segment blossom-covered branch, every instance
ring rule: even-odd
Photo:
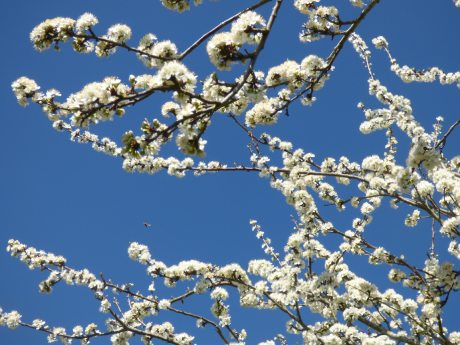
[[[132,29],[124,24],[114,24],[103,36],[96,33],[97,17],[87,12],[76,20],[60,17],[47,20],[32,30],[31,41],[40,52],[71,40],[74,50],[107,58],[121,48],[135,54],[151,72],[132,76],[125,82],[116,76],[90,83],[60,102],[60,92],[54,89],[43,92],[35,81],[23,76],[12,83],[12,87],[19,103],[24,106],[31,101],[41,106],[56,130],[69,134],[72,141],[91,144],[93,149],[121,159],[125,171],[151,174],[162,171],[177,177],[193,174],[250,172],[257,174],[282,194],[295,213],[284,247],[279,251],[259,222],[251,220],[250,225],[263,251],[243,267],[239,264],[217,265],[196,260],[183,260],[171,265],[154,258],[146,245],[134,242],[128,248],[128,257],[146,266],[146,273],[152,282],[146,292],[129,283],[117,284],[103,276],[97,277],[88,270],[71,268],[63,257],[35,249],[16,240],[10,240],[7,250],[30,268],[41,270],[49,276],[39,284],[40,292],[51,293],[55,284],[84,285],[100,303],[100,311],[107,316],[105,329],[92,323],[87,326],[77,325],[70,332],[37,319],[28,324],[17,311],[0,311],[0,324],[12,328],[22,326],[46,333],[50,342],[59,340],[65,344],[78,339],[85,345],[94,337],[109,337],[113,344],[124,345],[137,336],[147,345],[157,341],[182,345],[192,344],[198,336],[175,329],[175,317],[192,319],[198,328],[211,329],[210,342],[244,345],[250,330],[236,327],[233,311],[237,308],[254,308],[279,312],[286,322],[285,331],[258,344],[263,345],[286,344],[292,341],[315,345],[358,344],[366,345],[427,344],[460,345],[460,331],[447,329],[443,318],[446,308],[460,289],[460,155],[450,156],[444,148],[456,134],[460,120],[453,121],[445,131],[443,117],[432,118],[432,129],[424,127],[413,110],[411,100],[388,89],[373,66],[371,49],[358,32],[361,24],[378,6],[379,0],[349,0],[359,11],[350,19],[343,19],[337,6],[321,5],[319,0],[293,0],[294,7],[306,18],[298,37],[305,44],[324,38],[337,39],[326,58],[310,53],[298,62],[290,59],[287,52],[283,63],[260,70],[260,61],[287,0],[260,0],[237,12],[210,29],[181,52],[171,40],[159,40],[152,32],[144,35],[137,46],[128,45]],[[276,124],[282,112],[288,112],[295,101],[311,106],[331,75],[336,62],[347,43],[353,47],[367,74],[369,95],[378,106],[356,105],[365,116],[358,130],[365,135],[384,130],[386,143],[381,152],[353,160],[345,156],[319,158],[291,142],[262,131],[265,126]],[[416,261],[390,250],[371,238],[368,230],[384,202],[406,217],[399,226],[411,228],[428,243],[426,259]],[[243,133],[249,149],[248,159],[241,162],[205,161],[206,133],[215,117],[223,114],[229,126],[237,126]],[[137,130],[126,131],[120,141],[96,135],[97,124],[124,115],[126,110],[159,94],[171,95],[158,109],[163,118],[145,118]],[[460,72],[444,72],[439,66],[422,70],[398,64],[390,51],[388,41],[381,35],[371,40],[376,49],[383,49],[389,58],[392,72],[404,82],[423,83],[437,80],[442,84],[460,86]],[[382,265],[393,288],[384,289],[354,270],[354,258],[363,258],[371,266]],[[192,71],[187,65],[187,57],[202,48],[213,67],[211,71]],[[356,215],[342,220],[340,227],[323,209],[332,204],[340,213],[352,206]],[[190,9],[189,0],[161,0],[166,8],[180,12]],[[180,151],[177,157],[162,157],[161,148],[174,140]],[[212,300],[194,311],[190,301],[207,295]],[[163,297],[157,286],[158,282],[173,290],[173,297]],[[407,153],[397,144],[400,137],[410,142]],[[267,18],[256,12],[267,5]],[[165,323],[156,319],[158,313],[169,319]],[[315,323],[309,320],[312,314],[316,315]]]

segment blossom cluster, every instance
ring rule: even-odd
[[[229,70],[232,64],[250,57],[240,52],[240,48],[245,44],[257,44],[261,41],[266,23],[262,16],[252,11],[248,11],[244,13],[232,24],[231,31],[227,32],[221,32],[213,36],[209,41],[207,45],[207,50],[210,60],[218,69],[225,70]]]
[[[139,44],[137,49],[141,52],[137,55],[139,59],[143,62],[145,66],[150,68],[155,67],[161,67],[165,61],[172,60],[178,58],[178,50],[175,44],[169,40],[162,41],[158,42],[157,38],[154,34],[150,33],[145,35],[140,39]]]
[[[161,3],[167,8],[175,11],[182,12],[190,9],[190,0],[161,0]],[[203,0],[193,0],[194,5],[197,6],[201,4]]]
[[[175,141],[180,151],[188,155],[204,156],[206,141],[202,137],[210,123],[211,117],[215,112],[241,114],[253,103],[252,108],[246,114],[246,125],[251,126],[275,123],[281,111],[299,96],[303,104],[310,105],[316,98],[312,96],[313,92],[322,88],[332,66],[316,55],[309,55],[299,64],[290,61],[270,69],[266,78],[264,73],[260,71],[244,74],[231,83],[219,79],[216,74],[212,74],[204,81],[201,93],[196,93],[197,76],[178,60],[182,58],[173,42],[168,40],[158,41],[155,35],[150,33],[143,36],[137,48],[129,47],[126,43],[133,33],[126,24],[115,24],[109,28],[106,35],[98,36],[92,31],[98,20],[92,13],[85,13],[76,20],[58,17],[42,23],[33,30],[32,39],[35,46],[41,50],[48,48],[53,42],[56,46],[72,37],[75,50],[88,52],[95,49],[98,56],[107,56],[122,48],[135,52],[138,58],[148,67],[159,68],[156,74],[131,75],[127,84],[119,78],[110,76],[99,82],[89,83],[80,90],[69,95],[64,103],[57,100],[61,93],[52,88],[43,94],[35,81],[22,76],[11,85],[20,105],[27,105],[29,99],[40,105],[57,130],[62,130],[64,118],[70,116],[71,133],[79,133],[77,127],[86,127],[124,115],[126,108],[156,93],[168,91],[173,93],[173,102],[166,102],[162,108],[162,114],[167,117],[173,116],[173,124],[168,124],[156,119],[141,124],[142,136],[128,130],[122,138],[123,146],[121,152],[126,158],[138,160],[148,156],[140,165],[147,168],[133,170],[153,172],[157,170],[148,162],[157,159],[149,156],[157,155],[163,145],[172,140],[176,131]],[[217,33],[208,41],[207,48],[212,61],[220,68],[225,69],[235,62],[256,58],[250,53],[243,53],[238,50],[245,44],[260,45],[262,38],[266,33],[265,19],[253,11],[245,11],[232,21],[231,31]],[[83,140],[83,136],[77,136],[79,142],[93,142],[94,149],[114,155],[120,155],[120,151],[114,141]],[[276,97],[270,97],[267,93],[274,88],[281,88]]]
[[[4,325],[11,329],[15,329],[16,328],[20,325],[21,319],[21,314],[20,314],[16,311],[6,312],[4,313],[0,307],[0,326]]]
[[[395,58],[391,55],[388,42],[382,35],[373,39],[372,42],[377,49],[384,49],[389,57],[391,64],[391,69],[402,81],[407,83],[416,82],[430,83],[438,79],[442,86],[443,85],[457,84],[460,89],[460,72],[449,72],[447,73],[438,67],[433,67],[426,69],[420,70],[406,65],[400,66]]]
[[[340,27],[339,14],[338,9],[334,6],[321,6],[316,4],[320,2],[318,0],[296,0],[294,4],[298,11],[308,16],[308,21],[303,26],[304,30],[300,33],[299,37],[302,42],[311,42],[320,39],[324,35],[332,35],[337,34]],[[362,7],[360,1],[351,1],[354,6]]]
[[[40,51],[46,50],[53,45],[57,49],[59,49],[59,44],[67,42],[71,38],[73,39],[72,44],[74,51],[82,53],[89,53],[94,51],[98,57],[106,57],[112,55],[121,47],[130,49],[137,52],[138,58],[148,67],[161,67],[164,62],[176,60],[178,58],[176,45],[168,40],[158,42],[156,36],[150,33],[143,36],[140,40],[137,48],[128,47],[127,42],[132,37],[132,30],[127,24],[116,24],[109,27],[106,34],[101,36],[96,35],[93,28],[99,22],[97,17],[91,13],[84,13],[77,19],[58,17],[47,20],[35,27],[30,34],[30,38],[35,48]]]

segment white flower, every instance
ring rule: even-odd
[[[5,313],[1,314],[1,309],[0,311],[0,325],[6,325],[8,328],[13,329],[17,328],[20,324],[21,320],[21,314],[20,314],[16,311],[12,311],[8,313]]]
[[[130,27],[124,24],[115,24],[108,29],[107,36],[108,39],[118,43],[123,43],[130,39],[132,33]]]
[[[369,263],[374,264],[380,264],[388,261],[389,256],[386,250],[382,247],[379,247],[374,250],[374,251],[369,257]]]
[[[452,240],[454,241],[451,241],[448,248],[448,252],[453,255],[458,259],[460,260],[460,243],[456,242],[458,241]]]
[[[185,65],[180,62],[175,61],[171,61],[165,63],[158,72],[158,75],[157,75],[163,86],[179,86],[180,88],[193,93],[197,80],[195,74],[189,71]]]
[[[176,57],[177,57],[177,49],[176,45],[172,42],[168,40],[164,41],[158,42],[151,51],[151,55],[157,56],[164,59],[172,59]],[[161,61],[156,63],[160,65],[161,65],[163,61],[161,59],[157,59]]]
[[[211,62],[218,68],[222,70],[229,70],[232,64],[236,63],[239,56],[239,49],[242,45],[235,40],[233,34],[229,32],[222,32],[213,36],[207,45],[207,52]]]
[[[100,307],[99,310],[103,313],[108,313],[111,306],[111,304],[108,300],[107,298],[103,298],[100,303]]]
[[[217,300],[226,300],[229,296],[228,292],[223,288],[221,287],[218,287],[214,288],[210,295],[212,299]]]
[[[30,39],[37,50],[41,51],[49,48],[53,43],[64,42],[68,40],[73,32],[75,20],[71,18],[58,17],[46,20],[34,28],[30,34]]]
[[[87,126],[91,123],[96,123],[100,121],[106,121],[111,119],[116,112],[114,107],[110,106],[106,107],[101,105],[108,105],[115,101],[128,95],[131,93],[131,88],[127,85],[121,83],[121,80],[115,77],[107,77],[101,82],[94,82],[86,85],[80,91],[70,95],[69,96],[63,106],[73,112],[72,120],[72,124],[81,127]],[[92,116],[86,116],[89,112]]]
[[[276,107],[278,103],[276,99],[266,99],[262,101],[255,104],[253,108],[246,112],[246,116],[245,121],[247,126],[254,127],[261,124],[266,125],[272,124],[276,123],[278,118],[279,112]]]
[[[361,213],[365,215],[367,215],[371,213],[375,210],[375,207],[371,204],[367,202],[365,202],[361,207]]]
[[[77,32],[78,34],[87,30],[98,23],[98,21],[97,17],[90,13],[86,12],[87,13],[82,14],[77,20],[75,24],[75,28]]]
[[[451,332],[448,338],[451,343],[455,345],[460,345],[460,332]],[[460,7],[460,0],[459,0],[457,6]]]
[[[161,309],[168,309],[170,307],[171,303],[169,300],[165,299],[161,299],[158,303],[158,308]]]
[[[388,48],[388,43],[384,36],[379,36],[373,39],[372,38],[372,42],[377,49]]]
[[[200,318],[196,320],[196,327],[199,328],[203,328],[205,325],[205,321],[201,318]]]
[[[258,43],[262,37],[262,31],[265,25],[265,21],[262,16],[252,11],[247,11],[240,16],[232,25],[231,29],[231,33],[234,41],[240,44],[246,44],[244,43],[254,44]]]
[[[338,11],[336,7],[332,6],[317,6],[314,0],[301,0],[294,3],[301,13],[308,14],[308,21],[303,25],[304,29],[300,34],[299,37],[302,42],[311,42],[319,39],[322,37],[321,32],[327,32],[331,33],[339,29],[338,20]]]
[[[156,36],[150,33],[143,36],[139,43],[138,50],[139,50],[147,54],[137,54],[138,58],[149,68],[156,67],[160,67],[167,61],[172,60],[177,57],[177,48],[175,44],[169,40],[157,42]]]
[[[193,343],[194,337],[189,335],[186,333],[177,333],[179,334],[175,334],[173,340],[175,344],[182,345],[189,345]]]
[[[304,69],[306,73],[309,77],[313,79],[317,77],[323,68],[325,68],[327,64],[326,63],[322,58],[316,55],[311,54],[304,58],[301,62],[301,68]]]
[[[26,77],[21,77],[14,81],[11,86],[13,91],[20,105],[25,106],[28,104],[28,98],[32,98],[40,88],[35,81]]]
[[[40,329],[46,325],[46,322],[40,319],[34,319],[32,322],[32,326],[36,328],[37,330]]]
[[[406,278],[406,274],[402,271],[397,269],[391,269],[388,275],[388,278],[393,282],[399,282],[405,278]]]
[[[355,320],[367,312],[362,308],[350,307],[346,309],[345,309],[343,313],[343,317],[345,320],[350,322]]]
[[[316,8],[316,3],[317,3],[321,0],[295,0],[294,5],[301,13],[306,14],[310,14],[312,9]]]
[[[84,331],[82,326],[79,325],[75,326],[72,330],[72,335],[75,336],[79,337],[83,335]]]
[[[440,230],[441,233],[449,236],[454,237],[457,232],[458,234],[458,229],[460,226],[460,216],[455,216],[457,217],[452,217],[447,219],[444,221]]]
[[[417,209],[413,211],[412,214],[407,215],[406,219],[405,220],[405,225],[409,227],[415,227],[417,224],[420,218],[420,211]]]
[[[132,242],[134,243],[131,243],[128,249],[128,254],[131,259],[139,262],[143,264],[145,264],[149,263],[151,259],[151,255],[147,246],[140,244],[136,242]]]
[[[412,191],[412,195],[415,199],[417,197],[425,198],[433,195],[434,191],[434,185],[428,181],[422,180],[416,184],[414,189]]]
[[[280,65],[271,68],[268,73],[266,79],[266,86],[275,86],[283,84],[287,84],[291,85],[291,88],[294,89],[300,87],[304,82],[306,78],[305,74],[300,67],[300,65],[294,61],[288,60]]]
[[[356,7],[360,7],[361,8],[365,6],[364,2],[361,0],[350,0],[351,4]]]
[[[360,56],[362,59],[366,59],[371,56],[369,55],[371,54],[366,43],[364,41],[359,35],[354,32],[350,35],[349,40],[352,44],[355,50]]]
[[[247,335],[247,333],[245,329],[243,329],[239,332],[238,337],[238,341],[242,342],[243,341],[246,339]]]
[[[183,12],[190,9],[190,1],[188,0],[161,0],[161,3],[167,8],[174,11]],[[194,0],[193,2],[195,6],[202,4],[202,0]]]
[[[92,334],[97,332],[98,328],[98,327],[95,323],[91,323],[86,327],[84,332],[87,334]]]

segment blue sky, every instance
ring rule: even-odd
[[[41,249],[64,255],[75,269],[86,267],[96,273],[101,272],[118,282],[135,282],[145,289],[148,285],[143,267],[129,260],[126,253],[129,242],[135,241],[148,244],[155,257],[169,264],[191,258],[222,264],[236,261],[245,266],[249,259],[263,257],[263,253],[248,224],[249,219],[257,219],[280,250],[292,226],[290,216],[295,211],[286,205],[281,194],[269,188],[269,182],[249,173],[235,174],[227,173],[177,179],[162,173],[152,176],[125,173],[121,167],[121,161],[95,152],[90,147],[70,142],[67,135],[56,132],[38,107],[20,108],[10,90],[11,82],[24,74],[35,80],[45,89],[56,87],[65,95],[105,76],[116,75],[125,80],[131,74],[149,73],[135,56],[121,51],[107,60],[74,53],[69,46],[63,46],[61,52],[47,51],[39,54],[32,47],[27,36],[32,28],[45,19],[57,16],[76,17],[89,10],[101,20],[95,31],[103,35],[108,26],[119,22],[128,24],[133,30],[132,45],[145,33],[152,32],[162,39],[170,39],[183,49],[214,25],[248,5],[247,1],[204,1],[203,5],[182,15],[165,10],[158,0],[139,0],[130,4],[125,1],[2,1],[0,7],[3,17],[0,26],[5,38],[1,65],[2,125],[0,129],[0,141],[3,152],[0,169],[0,276],[0,305],[4,310],[18,309],[27,321],[40,317],[52,324],[66,326],[104,320],[97,312],[98,306],[91,294],[82,288],[58,286],[52,295],[40,295],[37,283],[46,276],[30,270],[4,251],[8,238],[14,238]],[[376,105],[367,92],[367,76],[360,60],[348,44],[336,63],[336,68],[325,88],[317,94],[318,101],[312,108],[292,107],[289,117],[281,117],[278,125],[261,129],[290,141],[321,158],[347,156],[358,161],[370,154],[383,152],[385,137],[382,131],[365,137],[357,129],[363,117],[355,105],[360,101]],[[382,34],[388,39],[393,54],[400,63],[422,68],[436,65],[447,71],[459,70],[458,27],[460,12],[451,1],[387,0],[378,5],[357,31],[367,40]],[[447,126],[458,118],[459,90],[454,86],[404,84],[389,72],[389,62],[382,52],[374,51],[373,60],[377,76],[395,93],[403,94],[412,100],[416,117],[428,127],[438,115],[444,116]],[[299,60],[312,52],[325,57],[336,42],[326,39],[321,42],[306,44],[298,43],[297,34],[304,19],[287,0],[257,66],[263,70],[288,58]],[[368,230],[371,238],[386,244],[397,253],[422,261],[429,241],[429,224],[423,224],[415,230],[406,228],[401,224],[407,210],[394,212],[385,207],[375,215],[376,220]],[[242,163],[248,163],[247,141],[242,131],[224,116],[216,116],[207,134],[208,146],[206,159]],[[273,336],[285,326],[273,313],[249,311],[235,312],[236,327],[249,323],[256,330],[248,340],[249,345]],[[161,99],[153,99],[130,110],[122,120],[97,126],[99,133],[112,134],[116,140],[128,128],[137,129],[145,116],[150,118],[159,113]],[[18,345],[27,343],[46,344],[45,337],[28,330],[11,331],[0,327],[0,344]],[[201,76],[212,68],[202,47],[184,61]],[[349,227],[351,217],[328,210],[331,219],[344,228]],[[357,262],[357,268],[364,276],[380,281],[376,274],[386,270],[374,269],[370,272]],[[446,155],[458,154],[459,135],[451,137]],[[211,332],[202,331],[198,338],[212,344]],[[448,326],[454,326],[453,307],[445,316]],[[350,18],[358,13],[346,4],[344,15]],[[143,225],[144,221],[153,224],[147,230]]]

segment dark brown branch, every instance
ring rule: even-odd
[[[435,148],[437,148],[441,147],[441,151],[443,149],[449,136],[453,131],[460,123],[460,119],[453,124],[452,124],[448,130],[444,135],[438,142],[435,146]]]
[[[214,328],[218,335],[225,344],[230,344],[230,343],[225,337],[221,328],[214,322],[202,316],[189,312],[171,307],[168,307],[167,310],[179,314],[191,317],[198,320],[203,320],[204,324],[204,325],[208,324],[212,326]]]
[[[223,21],[210,30],[204,34],[197,40],[192,44],[183,52],[179,55],[179,59],[182,60],[202,43],[212,35],[241,16],[243,13],[254,10],[269,2],[273,0],[261,0],[255,4],[243,10]]]

